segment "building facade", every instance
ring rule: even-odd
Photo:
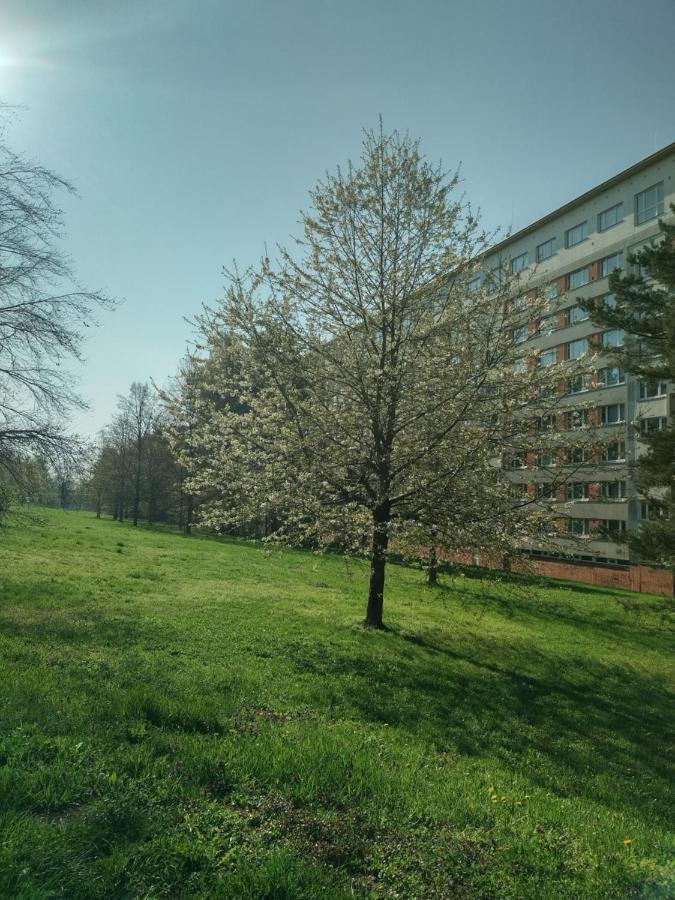
[[[519,337],[526,349],[538,351],[538,366],[589,358],[588,372],[565,380],[564,365],[560,366],[559,401],[550,426],[560,432],[561,449],[543,458],[532,449],[511,464],[510,477],[519,490],[537,502],[560,505],[559,536],[553,541],[532,542],[522,548],[527,554],[542,560],[565,559],[596,566],[628,567],[630,551],[620,538],[650,515],[648,502],[639,495],[631,476],[631,466],[645,449],[639,438],[645,431],[663,427],[675,414],[675,386],[670,383],[645,383],[622,372],[601,349],[597,356],[591,352],[595,345],[610,350],[622,342],[621,332],[600,330],[578,304],[578,298],[596,298],[612,303],[607,276],[616,269],[631,271],[630,254],[660,237],[658,219],[675,220],[669,204],[675,203],[675,142],[492,247],[486,261],[487,271],[506,269],[523,279],[529,289],[543,291],[550,302],[545,316],[525,324]],[[565,433],[582,428],[594,434],[590,447],[564,452]]]

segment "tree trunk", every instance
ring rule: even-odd
[[[136,469],[134,487],[133,514],[133,525],[137,527],[139,515],[140,497],[141,466],[142,456],[142,443],[139,435],[137,442],[137,446]]]
[[[385,577],[386,555],[388,544],[388,524],[390,520],[390,501],[385,501],[373,511],[373,525],[370,584],[366,617],[364,623],[365,627],[383,629],[383,601]]]
[[[430,586],[437,586],[438,582],[438,560],[435,546],[432,545],[429,549],[428,558],[428,565],[427,584]]]
[[[191,494],[188,494],[186,498],[187,505],[186,512],[186,516],[184,528],[184,532],[187,536],[191,534],[191,521],[193,513],[193,499]]]

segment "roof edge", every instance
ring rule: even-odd
[[[675,153],[675,142],[673,142],[641,160],[554,210],[500,241],[485,252],[485,256],[491,255],[572,209],[576,206],[596,196],[605,190],[614,186],[626,178],[638,173],[643,169]]]

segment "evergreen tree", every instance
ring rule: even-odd
[[[598,303],[597,299],[579,301],[597,324],[605,328],[622,329],[626,334],[623,346],[615,351],[614,358],[619,366],[648,383],[675,381],[675,225],[660,221],[662,238],[629,257],[629,262],[639,271],[625,275],[617,270],[609,276],[609,287],[615,299],[610,303]],[[629,540],[632,547],[643,560],[675,567],[675,429],[672,419],[665,428],[652,431],[641,430],[639,439],[647,448],[636,464],[635,476],[638,489],[648,502],[649,518]]]

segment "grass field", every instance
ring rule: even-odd
[[[674,808],[668,737],[672,725],[673,643],[667,600],[577,585],[519,588],[458,578],[433,591],[416,570],[390,566],[385,603],[386,633],[362,630],[368,570],[359,562],[129,527],[72,512],[44,511],[41,524],[0,528],[0,897],[7,898],[294,898],[387,897],[414,898],[663,898],[675,895],[675,881],[668,876],[669,826]]]

